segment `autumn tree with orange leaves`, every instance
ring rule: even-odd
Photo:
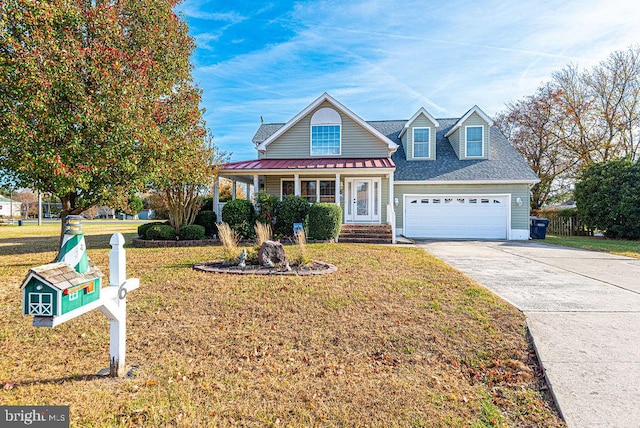
[[[560,97],[561,91],[553,85],[548,84],[539,88],[535,94],[524,98],[514,103],[509,103],[507,112],[497,115],[495,119],[496,124],[527,162],[533,171],[538,175],[540,182],[534,185],[531,192],[531,204],[533,209],[538,209],[544,205],[552,195],[557,178],[564,174],[572,168],[575,163],[565,156],[562,139],[558,133],[558,118],[560,114]]]
[[[61,217],[79,213],[98,204],[124,206],[131,193],[143,189],[158,169],[166,169],[165,162],[176,158],[167,155],[176,141],[163,133],[168,127],[163,111],[166,101],[175,96],[176,88],[192,87],[189,57],[194,47],[186,25],[174,11],[178,0],[48,0],[4,0],[0,5],[0,163],[15,176],[21,186],[57,195],[63,203]],[[186,141],[202,146],[204,138],[199,128],[196,135]],[[190,117],[191,123],[201,121]]]
[[[552,80],[539,88],[535,94],[506,105],[507,109],[496,117],[496,122],[501,131],[508,137],[514,146],[525,158],[541,180],[532,190],[532,209],[538,209],[555,197],[569,194],[575,180],[584,168],[594,163],[623,158],[633,161],[640,159],[640,45],[626,50],[613,52],[609,57],[590,69],[582,71],[571,65],[552,74]]]
[[[162,134],[170,143],[163,155],[162,161],[157,164],[151,179],[151,186],[162,194],[166,205],[170,224],[179,232],[183,225],[192,224],[202,204],[204,195],[212,184],[212,178],[217,174],[218,166],[227,159],[226,153],[220,151],[215,147],[202,119],[202,112],[199,107],[201,91],[187,83],[175,87],[170,95],[159,102],[156,111],[156,121],[159,125]]]

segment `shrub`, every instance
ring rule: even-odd
[[[147,239],[156,240],[174,240],[177,234],[175,229],[171,226],[164,224],[155,224],[147,229],[146,233]]]
[[[308,224],[309,239],[318,240],[326,240],[336,238],[340,232],[342,217],[342,210],[340,206],[329,203],[317,203],[312,205],[309,211]]]
[[[277,203],[275,212],[276,216],[275,231],[274,229],[275,234],[282,236],[293,236],[293,223],[305,223],[310,209],[310,203],[304,198],[300,196],[289,195]]]
[[[558,210],[557,212],[557,216],[560,217],[567,218],[576,216],[579,214],[577,208],[568,208],[566,209]]]
[[[197,224],[190,225],[185,225],[180,228],[180,234],[179,232],[180,239],[185,240],[200,240],[204,238],[205,234],[205,227]]]
[[[256,220],[264,224],[272,225],[275,217],[275,213],[276,207],[279,202],[279,198],[277,196],[271,195],[263,191],[261,191],[256,194]]]
[[[202,226],[205,228],[205,235],[209,237],[215,233],[216,229],[216,225],[217,217],[215,212],[210,210],[201,210],[196,216],[194,224]]]
[[[240,238],[245,239],[253,238],[254,233],[254,221],[255,211],[251,202],[247,200],[236,199],[226,203],[222,211],[222,221],[228,224],[231,228],[237,232]]]
[[[208,197],[203,199],[202,204],[200,208],[200,212],[205,211],[211,211],[213,207],[213,199],[212,197]]]
[[[140,238],[144,239],[148,239],[147,234],[148,229],[159,223],[147,223],[140,225],[138,228],[138,234]]]
[[[621,159],[600,163],[594,163],[584,168],[575,187],[575,195],[578,212],[581,218],[590,229],[598,229],[603,231],[608,238],[619,238],[636,239],[640,238],[640,164]]]

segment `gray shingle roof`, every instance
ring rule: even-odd
[[[458,119],[437,119],[440,125],[436,130],[436,160],[426,161],[407,161],[401,141],[398,137],[407,120],[369,121],[366,122],[399,146],[398,150],[393,154],[392,159],[397,167],[394,176],[395,181],[471,181],[475,180],[508,181],[537,181],[538,178],[522,157],[495,126],[491,127],[489,158],[481,160],[459,160],[449,141],[444,136],[454,125]],[[263,141],[283,126],[282,122],[281,123],[262,124],[253,138],[254,143]]]
[[[270,123],[266,124],[262,123],[254,136],[252,141],[256,144],[258,144],[266,140],[270,136],[283,126],[286,124],[282,123]]]
[[[448,140],[444,136],[459,119],[437,119],[441,126],[436,131],[436,161],[407,161],[405,153],[398,136],[406,121],[394,121],[368,122],[374,127],[401,146],[392,157],[396,166],[395,181],[423,181],[427,180],[438,181],[495,180],[509,181],[514,180],[527,180],[536,181],[537,177],[522,157],[495,126],[491,127],[490,140],[489,159],[479,160],[459,160]]]

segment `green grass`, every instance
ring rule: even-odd
[[[481,411],[481,420],[471,425],[471,428],[479,428],[502,427],[506,427],[506,421],[499,408],[493,404],[492,400],[488,398],[480,401]]]
[[[309,426],[432,427],[564,426],[550,401],[526,335],[526,321],[519,311],[423,250],[411,247],[337,244],[309,244],[306,249],[312,258],[337,265],[337,273],[312,277],[290,276],[242,276],[205,273],[193,270],[189,264],[223,259],[222,247],[152,248],[127,248],[128,274],[141,279],[141,287],[127,297],[127,368],[136,366],[136,376],[118,379],[98,378],[94,374],[108,365],[109,323],[97,310],[51,329],[33,328],[31,318],[21,315],[19,286],[30,267],[50,262],[57,252],[57,227],[0,228],[0,405],[70,405],[72,426],[93,427]],[[85,228],[90,259],[108,274],[109,235],[117,230],[129,238],[135,235],[135,225],[111,225],[90,224]],[[295,256],[298,247],[288,245],[285,250]]]
[[[590,250],[603,252],[637,258],[640,258],[640,241],[636,241],[612,239],[601,237],[577,236],[568,237],[564,236],[547,235],[543,242],[559,245]]]

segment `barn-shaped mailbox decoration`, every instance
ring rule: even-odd
[[[56,262],[31,268],[22,284],[22,292],[23,314],[44,317],[55,317],[63,315],[90,303],[100,299],[102,273],[87,257],[84,233],[81,229],[81,216],[68,216],[66,219],[65,232],[62,245]]]

